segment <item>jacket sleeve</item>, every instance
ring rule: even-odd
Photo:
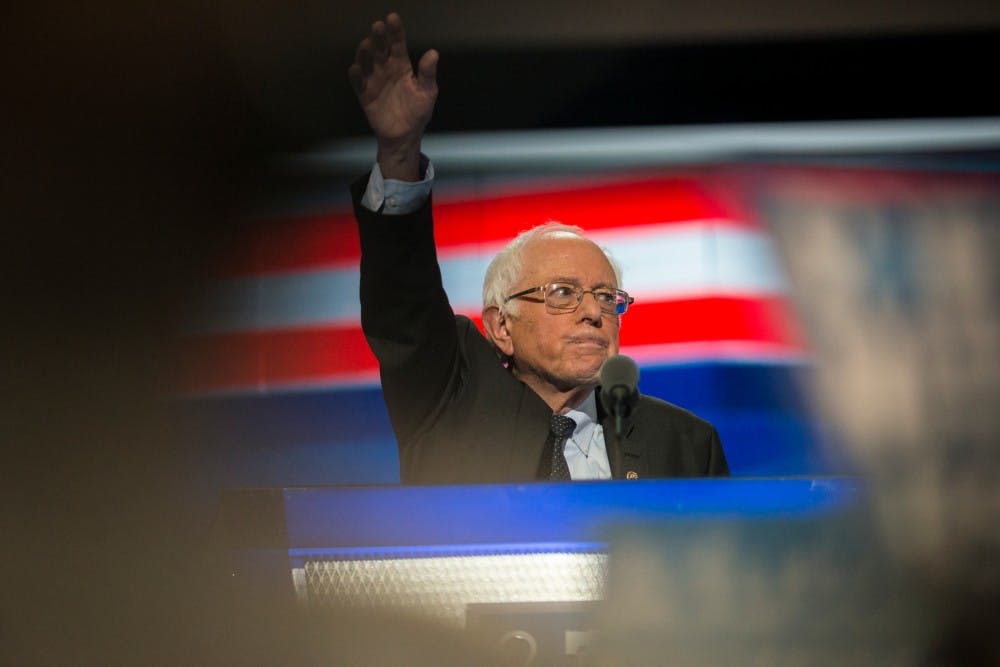
[[[390,417],[401,449],[433,424],[457,385],[460,376],[457,332],[454,315],[443,287],[434,241],[430,197],[418,211],[406,215],[386,216],[370,211],[359,203],[368,181],[366,177],[355,182],[351,188],[361,245],[360,294],[362,327],[367,340],[379,362],[382,387]]]

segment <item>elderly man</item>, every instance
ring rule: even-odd
[[[420,152],[422,136],[437,97],[437,51],[424,53],[415,73],[408,55],[402,21],[392,13],[383,21],[376,21],[358,49],[348,75],[377,140],[377,160],[371,174],[351,187],[362,245],[361,276],[362,327],[379,362],[384,395],[399,446],[402,482],[420,483],[518,482],[539,479],[594,479],[726,475],[728,467],[715,428],[687,411],[644,395],[616,438],[595,396],[603,362],[618,351],[619,325],[632,300],[620,287],[620,275],[608,256],[577,228],[551,223],[518,235],[490,264],[484,282],[483,321],[489,340],[483,337],[468,318],[453,315],[443,288],[433,240],[430,192],[434,169]]]

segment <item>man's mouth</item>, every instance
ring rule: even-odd
[[[582,335],[578,336],[573,336],[568,339],[568,342],[573,345],[582,346],[591,346],[606,349],[609,345],[608,341],[600,337],[589,335]]]

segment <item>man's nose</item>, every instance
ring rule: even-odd
[[[600,323],[602,318],[602,310],[595,294],[591,291],[585,291],[581,296],[581,301],[578,307],[578,312],[583,319],[588,319],[594,322]]]

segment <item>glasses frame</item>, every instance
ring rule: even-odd
[[[539,286],[530,288],[505,297],[503,304],[505,305],[514,299],[525,297],[535,292],[542,292],[542,301],[545,305],[558,313],[571,313],[578,309],[582,301],[584,295],[588,293],[594,295],[602,313],[619,316],[623,315],[635,301],[626,291],[615,288],[609,288],[601,287],[593,289],[585,289],[580,286],[565,282],[555,281]],[[571,308],[562,308],[552,305],[548,300],[549,288],[556,285],[571,287],[577,296],[576,304]],[[617,297],[621,297],[621,301],[616,300],[614,312],[607,312],[596,297],[596,291],[608,291],[614,293]]]

